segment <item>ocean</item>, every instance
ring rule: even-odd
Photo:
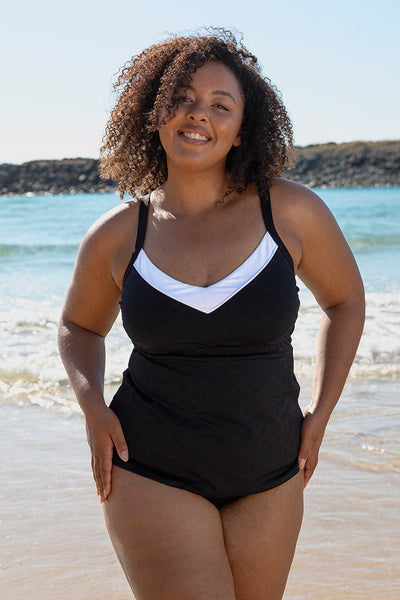
[[[92,221],[120,202],[115,194],[0,197],[0,305],[1,335],[0,388],[1,474],[7,490],[2,505],[4,539],[8,542],[3,564],[9,599],[83,598],[130,598],[129,592],[107,539],[90,478],[89,456],[85,444],[84,420],[73,396],[57,351],[56,336],[57,324],[80,240]],[[367,301],[367,316],[364,334],[344,392],[329,424],[317,472],[306,491],[305,520],[285,599],[367,598],[372,600],[400,598],[400,571],[398,553],[400,540],[400,188],[373,188],[365,189],[315,189],[334,213],[355,255],[364,281]],[[311,295],[300,282],[301,311],[293,338],[296,374],[302,389],[299,403],[305,408],[309,397],[320,311]],[[127,362],[131,348],[119,318],[107,341],[106,398],[110,401]]]

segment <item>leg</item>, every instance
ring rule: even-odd
[[[272,490],[246,497],[225,507],[220,511],[224,531],[226,547],[233,574],[236,600],[281,600],[294,554],[303,514],[303,473],[301,472],[287,482]]]
[[[234,585],[225,547],[220,515],[217,509],[205,499],[189,492],[162,484],[114,466],[112,474],[112,493],[104,504],[106,524],[116,552],[137,600],[223,600],[234,600]]]

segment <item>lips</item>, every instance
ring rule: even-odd
[[[179,133],[180,136],[185,138],[189,140],[192,140],[198,142],[208,142],[211,138],[204,133],[202,132],[190,130],[181,130]]]
[[[192,139],[207,141],[208,139],[207,137],[202,135],[198,133],[186,132],[182,132],[182,135],[186,137],[188,137]]]

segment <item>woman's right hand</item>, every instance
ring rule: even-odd
[[[118,456],[125,462],[129,459],[128,449],[120,422],[117,416],[111,409],[105,405],[100,408],[98,406],[95,413],[91,413],[90,416],[86,415],[86,424],[87,438],[91,453],[91,464],[98,495],[101,503],[105,501],[111,492],[111,479],[113,448],[115,446]]]

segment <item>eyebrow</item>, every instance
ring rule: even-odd
[[[217,95],[215,96],[222,95],[231,98],[234,103],[237,104],[237,103],[233,96],[228,92],[221,90],[215,90],[210,93],[213,95]],[[188,89],[192,91],[196,91],[194,87],[189,85],[187,88]]]

